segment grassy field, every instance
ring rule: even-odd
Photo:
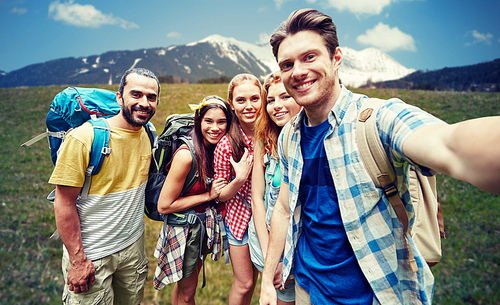
[[[46,140],[42,141],[29,148],[21,148],[20,144],[45,130],[45,116],[52,98],[65,86],[0,89],[0,173],[0,285],[0,304],[60,304],[60,294],[63,283],[60,267],[62,243],[48,238],[55,228],[52,204],[44,198],[54,188],[46,183],[53,168]],[[443,260],[433,270],[436,279],[434,304],[500,304],[500,196],[491,195],[467,184],[439,174],[439,194],[444,214],[447,237],[443,242]],[[391,90],[354,90],[354,91],[381,98],[398,97],[411,104],[419,106],[449,123],[482,116],[500,115],[500,93],[468,93]],[[214,94],[226,97],[227,85],[162,85],[161,100],[153,122],[161,132],[165,120],[168,114],[189,112],[188,103],[197,103],[205,96]],[[206,264],[207,287],[198,290],[196,296],[198,304],[226,304],[232,280],[231,268],[221,261],[213,264],[209,259]],[[150,268],[146,296],[143,304],[169,304],[173,284],[160,291],[155,291],[151,285],[157,260],[152,256],[161,224],[146,219],[147,250],[150,260]],[[257,287],[251,304],[258,304],[259,287]],[[118,86],[99,86],[116,90]]]

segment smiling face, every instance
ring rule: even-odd
[[[277,82],[279,83],[274,83],[269,86],[266,104],[266,110],[268,114],[271,119],[277,126],[282,127],[294,116],[300,111],[301,107],[295,101],[288,93],[285,88],[282,82]]]
[[[216,145],[226,132],[227,128],[227,118],[222,109],[217,107],[211,109],[207,111],[201,121],[201,131],[203,136],[203,140],[206,147]]]
[[[233,91],[233,99],[231,105],[233,110],[241,125],[244,125],[248,127],[253,128],[254,125],[257,118],[257,111],[261,104],[261,93],[260,88],[251,81],[247,80],[236,86]]]
[[[340,86],[338,80],[337,72],[342,61],[342,54],[340,48],[337,48],[332,59],[323,39],[317,32],[308,30],[299,32],[284,39],[279,47],[277,58],[284,84],[287,90],[299,105],[303,106],[308,110],[313,110],[316,108],[326,108],[331,109],[336,100],[340,91]]]
[[[138,74],[132,73],[127,76],[127,83],[123,89],[123,96],[118,91],[117,96],[117,100],[121,107],[121,114],[127,123],[129,128],[133,130],[138,130],[148,122],[153,116],[156,110],[158,99],[158,85],[154,79]]]

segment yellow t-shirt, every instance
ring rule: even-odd
[[[151,155],[151,146],[149,138],[144,129],[134,131],[111,127],[109,146],[112,154],[105,156],[101,169],[97,175],[92,176],[88,199],[79,199],[76,204],[80,219],[82,238],[85,253],[90,260],[96,260],[126,248],[138,239],[144,231],[144,193],[147,181]],[[86,123],[67,134],[60,150],[55,168],[48,182],[52,184],[79,187],[83,186],[94,134],[92,124]]]

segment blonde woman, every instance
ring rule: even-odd
[[[254,129],[258,110],[261,105],[261,84],[256,77],[250,74],[239,74],[233,78],[229,85],[228,92],[228,100],[234,113],[234,121],[228,134],[221,139],[216,148],[214,158],[215,178],[223,178],[228,183],[221,192],[219,202],[225,202],[224,221],[229,243],[229,250],[233,271],[234,280],[229,294],[229,304],[250,304],[258,273],[251,261],[248,245],[248,226],[251,216],[251,173],[253,161],[253,151]]]

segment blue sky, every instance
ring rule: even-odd
[[[0,70],[8,72],[19,69],[28,65],[65,57],[83,57],[115,50],[129,50],[180,45],[200,40],[210,35],[215,34],[251,43],[267,42],[270,35],[291,12],[300,8],[315,8],[332,17],[337,26],[340,45],[360,51],[368,47],[377,47],[391,56],[406,67],[424,71],[486,62],[500,57],[500,1],[434,0],[233,0],[143,0],[139,1],[115,0],[47,0],[0,0]]]

